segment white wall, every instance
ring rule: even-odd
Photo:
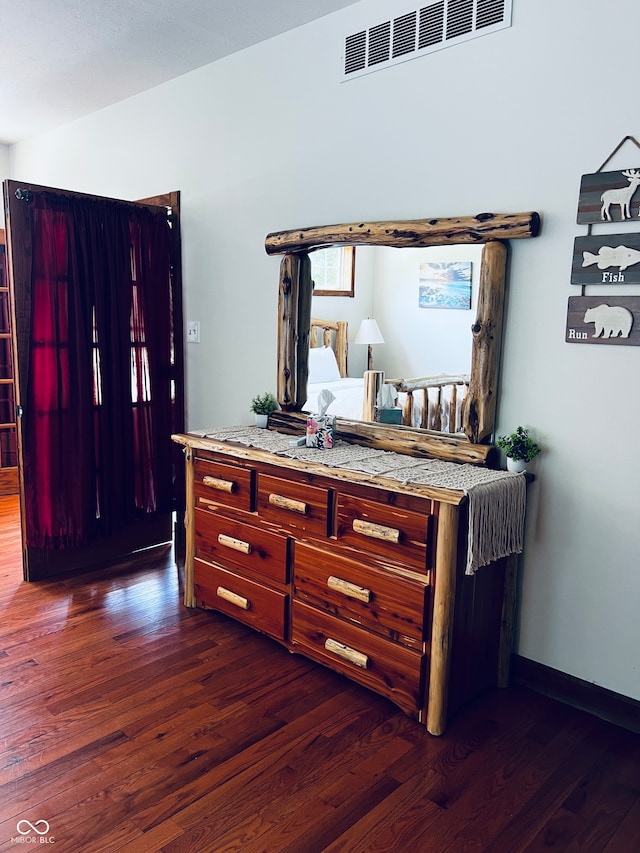
[[[471,368],[472,335],[470,330],[476,314],[482,247],[461,245],[397,250],[393,248],[376,248],[376,276],[374,309],[373,316],[379,321],[386,345],[377,347],[376,366],[385,371],[387,377],[413,378],[441,373],[469,373]],[[470,260],[472,273],[471,309],[423,308],[418,304],[420,263],[437,263]]]
[[[587,230],[575,224],[580,175],[595,171],[626,133],[640,138],[637,86],[637,0],[585,3],[581,0],[514,0],[513,28],[340,85],[339,52],[344,35],[382,20],[392,4],[378,0],[364,2],[200,70],[61,129],[16,146],[13,170],[15,178],[134,199],[174,188],[182,190],[186,317],[202,321],[202,344],[188,346],[189,423],[193,428],[249,419],[248,402],[256,392],[275,387],[278,258],[267,257],[262,244],[268,231],[337,222],[540,210],[544,220],[540,238],[513,242],[498,432],[528,425],[545,448],[530,495],[526,554],[523,562],[518,652],[539,662],[640,700],[639,648],[640,558],[639,513],[640,455],[634,427],[640,422],[640,348],[565,344],[564,334],[573,239]],[[640,150],[626,146],[611,167],[640,166]]]

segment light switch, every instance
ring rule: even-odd
[[[200,343],[200,321],[187,321],[187,343]]]

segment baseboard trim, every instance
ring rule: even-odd
[[[634,732],[640,733],[640,702],[518,655],[512,655],[511,679],[512,683],[525,686],[537,692],[589,713]]]

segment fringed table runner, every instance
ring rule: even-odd
[[[466,574],[471,576],[478,568],[502,557],[523,552],[526,492],[525,475],[487,469],[471,465],[411,457],[394,452],[383,451],[338,441],[332,449],[324,450],[293,445],[293,436],[245,425],[190,431],[193,435],[241,444],[300,461],[320,463],[328,467],[395,479],[405,484],[416,484],[461,491],[467,496],[469,505],[469,520]]]

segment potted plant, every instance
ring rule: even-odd
[[[278,403],[274,396],[269,391],[260,395],[256,395],[251,402],[250,409],[254,412],[256,425],[263,428],[267,428],[268,417],[272,412],[278,409]]]
[[[527,463],[531,462],[541,451],[539,445],[529,436],[528,431],[521,426],[517,426],[515,431],[509,435],[499,435],[497,442],[497,446],[506,453],[507,461],[507,470],[519,472],[526,470]]]

